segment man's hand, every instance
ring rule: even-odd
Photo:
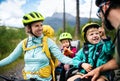
[[[98,31],[99,31],[100,36],[102,39],[106,39],[107,37],[106,36],[104,27],[99,27]]]
[[[82,78],[87,78],[91,76],[92,76],[92,80],[90,81],[97,81],[95,80],[99,77],[100,73],[100,68],[99,67],[95,69],[82,76]]]

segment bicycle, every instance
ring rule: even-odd
[[[31,78],[27,80],[21,79],[19,79],[15,77],[9,77],[2,75],[0,75],[0,78],[4,80],[5,81],[41,81],[43,80],[38,80],[35,78]]]
[[[66,72],[65,81],[67,81],[67,79],[71,77],[72,76],[73,76],[78,72],[81,70],[78,68],[73,67],[71,68]],[[112,70],[110,70],[110,74],[108,79],[110,80],[108,81],[116,81],[118,80],[114,80],[115,74],[116,73]],[[89,79],[81,79],[77,78],[81,81],[91,81],[91,79],[92,77],[87,78]]]

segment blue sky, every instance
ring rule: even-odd
[[[55,12],[61,12],[59,13],[63,12],[63,0],[0,0],[0,25],[12,26],[19,27],[23,27],[22,22],[22,18],[24,14],[32,11],[37,11],[41,13],[44,17],[52,16]],[[91,0],[80,0],[80,16],[83,17],[89,17],[90,6]],[[65,4],[66,4],[65,8],[66,12],[74,16],[76,16],[76,0],[65,0]],[[97,18],[96,14],[97,10],[97,6],[96,8],[94,1],[95,3],[95,0],[93,0],[92,7],[93,7],[92,12],[91,18],[92,17]]]

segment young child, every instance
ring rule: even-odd
[[[71,34],[67,32],[65,32],[61,34],[59,38],[59,42],[60,41],[62,45],[62,49],[60,50],[64,53],[63,54],[71,58],[73,58],[74,57],[76,52],[77,52],[77,48],[72,46],[71,47],[71,42],[72,38]]]
[[[82,35],[84,38],[85,43],[84,44],[83,48],[81,48],[73,59],[74,59],[73,62],[75,65],[75,67],[79,68],[80,72],[77,74],[69,78],[68,81],[81,81],[81,78],[80,77],[88,72],[92,71],[91,70],[104,64],[113,56],[114,52],[114,47],[110,46],[112,45],[112,41],[110,40],[111,39],[105,36],[105,38],[101,40],[101,39],[98,28],[99,28],[99,25],[96,23],[89,23],[85,25],[82,29]],[[101,74],[96,81],[108,81],[108,78],[109,72],[103,72],[105,73],[101,73]],[[78,60],[82,62],[78,65],[80,66],[76,65],[76,64]]]
[[[72,46],[71,46],[71,40],[72,40],[72,37],[71,34],[67,32],[61,33],[59,37],[59,40],[61,42],[61,46],[62,47],[61,50],[64,55],[68,57],[73,58],[75,55],[77,51],[77,48]],[[59,65],[58,68],[56,68],[56,71],[59,71],[60,72],[60,75],[62,75],[62,76],[60,76],[60,81],[65,81],[65,74],[67,70],[69,70],[70,67],[71,67],[70,65],[67,64],[59,63]],[[59,70],[60,70],[60,71]]]

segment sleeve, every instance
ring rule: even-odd
[[[117,63],[120,69],[120,56],[117,54],[115,54],[115,58]]]
[[[4,66],[13,62],[14,61],[21,55],[23,51],[22,46],[22,41],[21,41],[14,50],[9,56],[0,61],[0,67],[3,66]]]
[[[104,41],[104,45],[102,46],[104,46],[104,50],[107,55],[112,55],[112,57],[115,51],[115,46],[113,45],[111,40],[109,36],[108,38],[103,40]]]
[[[76,55],[73,59],[73,63],[76,68],[80,68],[82,63],[85,61],[83,53],[83,49],[80,49],[76,54]]]
[[[114,55],[114,59],[115,58],[117,63],[120,69],[120,56],[117,51],[117,49],[115,49],[116,54]]]
[[[61,62],[65,64],[73,65],[72,59],[66,56],[62,53],[61,52],[59,48],[55,43],[55,42],[50,39],[48,39],[48,45],[51,53]]]
[[[70,50],[74,53],[70,54],[70,58],[71,56],[73,58],[77,52],[77,48],[75,47],[74,47]]]

